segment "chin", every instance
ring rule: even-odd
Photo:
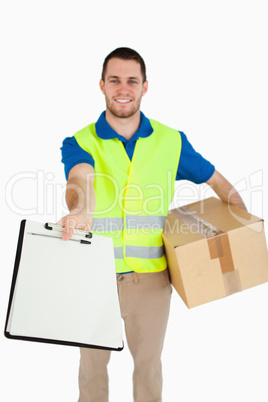
[[[127,111],[120,111],[122,112],[113,109],[109,109],[110,112],[115,116],[119,118],[127,118],[131,117],[136,114],[139,110],[139,108],[136,108],[138,109]]]

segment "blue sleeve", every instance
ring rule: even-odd
[[[196,152],[188,140],[185,134],[180,131],[182,142],[181,156],[180,157],[176,180],[188,180],[193,182],[199,184],[206,182],[213,174],[215,170],[214,166],[200,154]]]
[[[61,160],[64,165],[64,168],[66,180],[68,180],[68,176],[71,169],[76,165],[80,163],[88,163],[94,167],[95,163],[93,157],[79,146],[75,138],[76,137],[68,137],[64,139],[61,149],[62,155],[62,160]]]

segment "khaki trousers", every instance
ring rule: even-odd
[[[172,289],[169,278],[168,269],[164,271],[155,273],[132,273],[117,275],[118,291],[122,318],[124,320],[127,342],[134,361],[133,386],[133,394],[135,402],[162,402],[162,379],[161,356],[168,319],[170,306],[170,302]],[[111,352],[104,350],[81,348],[81,353],[79,375],[79,389],[80,391],[79,402],[108,402],[108,382],[107,365],[109,361]],[[120,401],[120,395],[118,397]]]

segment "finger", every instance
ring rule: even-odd
[[[80,223],[76,225],[75,228],[75,229],[82,230],[86,230],[85,227],[86,229],[86,224],[84,223]]]
[[[56,224],[56,225],[65,226],[65,223],[66,217],[64,217],[60,219]]]
[[[65,240],[69,240],[72,238],[74,231],[73,233],[73,229],[69,228],[71,229],[68,230],[65,228],[62,234],[62,239]]]
[[[91,224],[89,223],[87,223],[84,230],[89,231],[90,233],[91,229]]]
[[[67,240],[71,239],[73,235],[75,226],[76,226],[76,222],[75,219],[71,218],[67,216],[65,222],[64,231],[63,229],[62,239]]]

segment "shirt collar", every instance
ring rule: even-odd
[[[112,128],[108,123],[106,120],[105,115],[105,110],[100,116],[98,120],[95,125],[96,132],[98,137],[105,140],[116,138],[117,138],[121,141],[126,142],[128,142],[128,140],[124,137],[120,135],[114,130]],[[140,112],[141,118],[139,127],[135,134],[131,137],[129,141],[132,141],[139,139],[140,137],[144,138],[147,137],[152,134],[153,130],[153,129],[149,120],[142,112]]]

